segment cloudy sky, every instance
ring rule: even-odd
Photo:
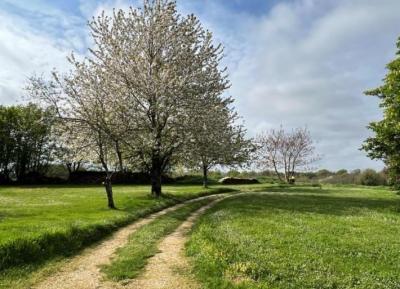
[[[236,108],[243,117],[250,136],[254,136],[257,132],[282,125],[287,128],[307,126],[315,139],[317,150],[324,157],[317,166],[330,169],[381,168],[383,164],[368,159],[359,149],[363,140],[369,135],[366,125],[371,121],[379,119],[381,115],[377,100],[363,95],[364,90],[378,86],[385,73],[385,66],[395,55],[395,42],[400,33],[400,0],[177,0],[181,14],[195,13],[206,27],[214,32],[215,39],[226,47],[224,63],[228,68],[232,85],[229,92],[236,100]],[[11,104],[20,102],[26,78],[34,73],[47,75],[52,68],[63,70],[69,69],[65,58],[71,51],[84,55],[91,43],[86,26],[87,19],[101,11],[138,5],[137,0],[0,0],[0,104]]]

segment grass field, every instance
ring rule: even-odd
[[[164,191],[169,197],[155,199],[149,196],[149,186],[115,186],[114,191],[118,210],[109,210],[106,205],[106,200],[104,189],[99,186],[72,186],[66,187],[60,186],[38,187],[0,187],[0,269],[20,264],[24,264],[52,257],[59,254],[64,255],[69,255],[81,248],[101,238],[117,228],[146,214],[176,203],[183,200],[197,196],[202,193],[209,193],[218,192],[223,189],[219,188],[205,190],[199,186],[180,185],[182,186],[165,186]]]
[[[400,197],[393,192],[385,188],[347,187],[333,187],[315,188],[280,188],[270,189],[268,194],[252,194],[228,199],[218,204],[202,217],[193,231],[187,247],[187,252],[194,266],[194,272],[206,288],[269,288],[362,288],[367,289],[400,288]]]
[[[203,195],[231,191],[232,189],[218,186],[208,189],[204,189],[199,185],[181,185],[171,186],[167,185],[163,188],[166,196],[159,199],[152,198],[149,194],[150,186],[114,186],[115,199],[118,210],[108,210],[104,188],[100,186],[24,186],[0,187],[0,288],[28,288],[32,283],[56,270],[64,261],[66,256],[72,255],[95,242],[100,240],[118,228],[135,220],[142,216],[188,199]]]

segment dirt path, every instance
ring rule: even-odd
[[[153,214],[138,221],[119,230],[106,240],[99,245],[92,248],[85,249],[81,254],[73,258],[57,272],[36,285],[30,287],[33,289],[89,289],[112,288],[120,287],[117,284],[113,283],[113,285],[104,283],[102,281],[102,275],[99,266],[108,263],[116,250],[127,243],[129,235],[136,231],[140,227],[149,223],[156,218],[181,207],[188,203],[207,198],[212,198],[212,196],[207,196],[185,202],[185,203],[174,206]],[[140,287],[132,287],[135,288],[142,288]]]
[[[218,199],[201,208],[195,212],[184,222],[180,225],[176,231],[165,238],[160,244],[158,248],[160,252],[150,259],[144,273],[136,279],[120,288],[139,289],[193,289],[200,288],[199,286],[190,275],[186,272],[189,265],[183,251],[186,239],[186,235],[193,225],[196,219],[208,209],[221,200],[222,199]]]

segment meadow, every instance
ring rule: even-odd
[[[325,186],[321,189],[308,187],[270,188],[267,193],[255,193],[239,196],[222,201],[202,216],[192,232],[186,251],[193,265],[193,271],[205,288],[236,288],[240,289],[261,288],[330,288],[362,288],[367,289],[400,288],[400,213],[400,197],[385,187]]]
[[[157,200],[149,196],[149,186],[115,186],[114,191],[118,210],[107,209],[105,195],[102,186],[20,186],[0,187],[0,265],[0,288],[27,288],[36,281],[58,270],[67,257],[77,254],[82,249],[103,239],[117,229],[141,217],[175,204],[198,196],[226,192],[248,192],[248,194],[235,196],[218,203],[199,219],[188,238],[186,252],[193,267],[193,273],[205,288],[236,288],[240,289],[271,288],[400,288],[400,242],[398,238],[400,231],[400,196],[386,187],[375,187],[326,185],[322,187],[306,185],[289,186],[265,183],[256,185],[227,186],[215,185],[205,190],[199,185],[169,185],[164,187],[165,196]],[[144,268],[149,257],[157,253],[157,244],[195,210],[209,201],[200,201],[183,207],[156,219],[131,236],[129,243],[118,251],[116,257],[110,265],[103,268],[106,279],[121,280],[137,276]]]
[[[157,200],[149,195],[149,186],[115,186],[114,188],[117,210],[107,209],[104,188],[100,186],[42,186],[0,187],[0,270],[17,265],[35,262],[53,257],[57,255],[67,256],[107,235],[116,229],[142,216],[188,199],[207,194],[216,193],[229,190],[225,188],[218,188],[204,189],[200,186],[192,185],[181,185],[177,186],[164,186],[165,196]]]

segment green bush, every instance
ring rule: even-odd
[[[375,186],[384,185],[386,184],[386,180],[382,174],[381,173],[377,173],[375,170],[371,169],[365,169],[360,175],[360,184],[362,185],[371,186]]]
[[[380,172],[376,172],[376,171],[372,169],[368,169],[361,171],[357,169],[350,172],[343,170],[338,171],[336,174],[327,177],[320,180],[321,183],[332,184],[352,184],[361,185],[372,186],[387,185],[387,179],[384,171]]]

